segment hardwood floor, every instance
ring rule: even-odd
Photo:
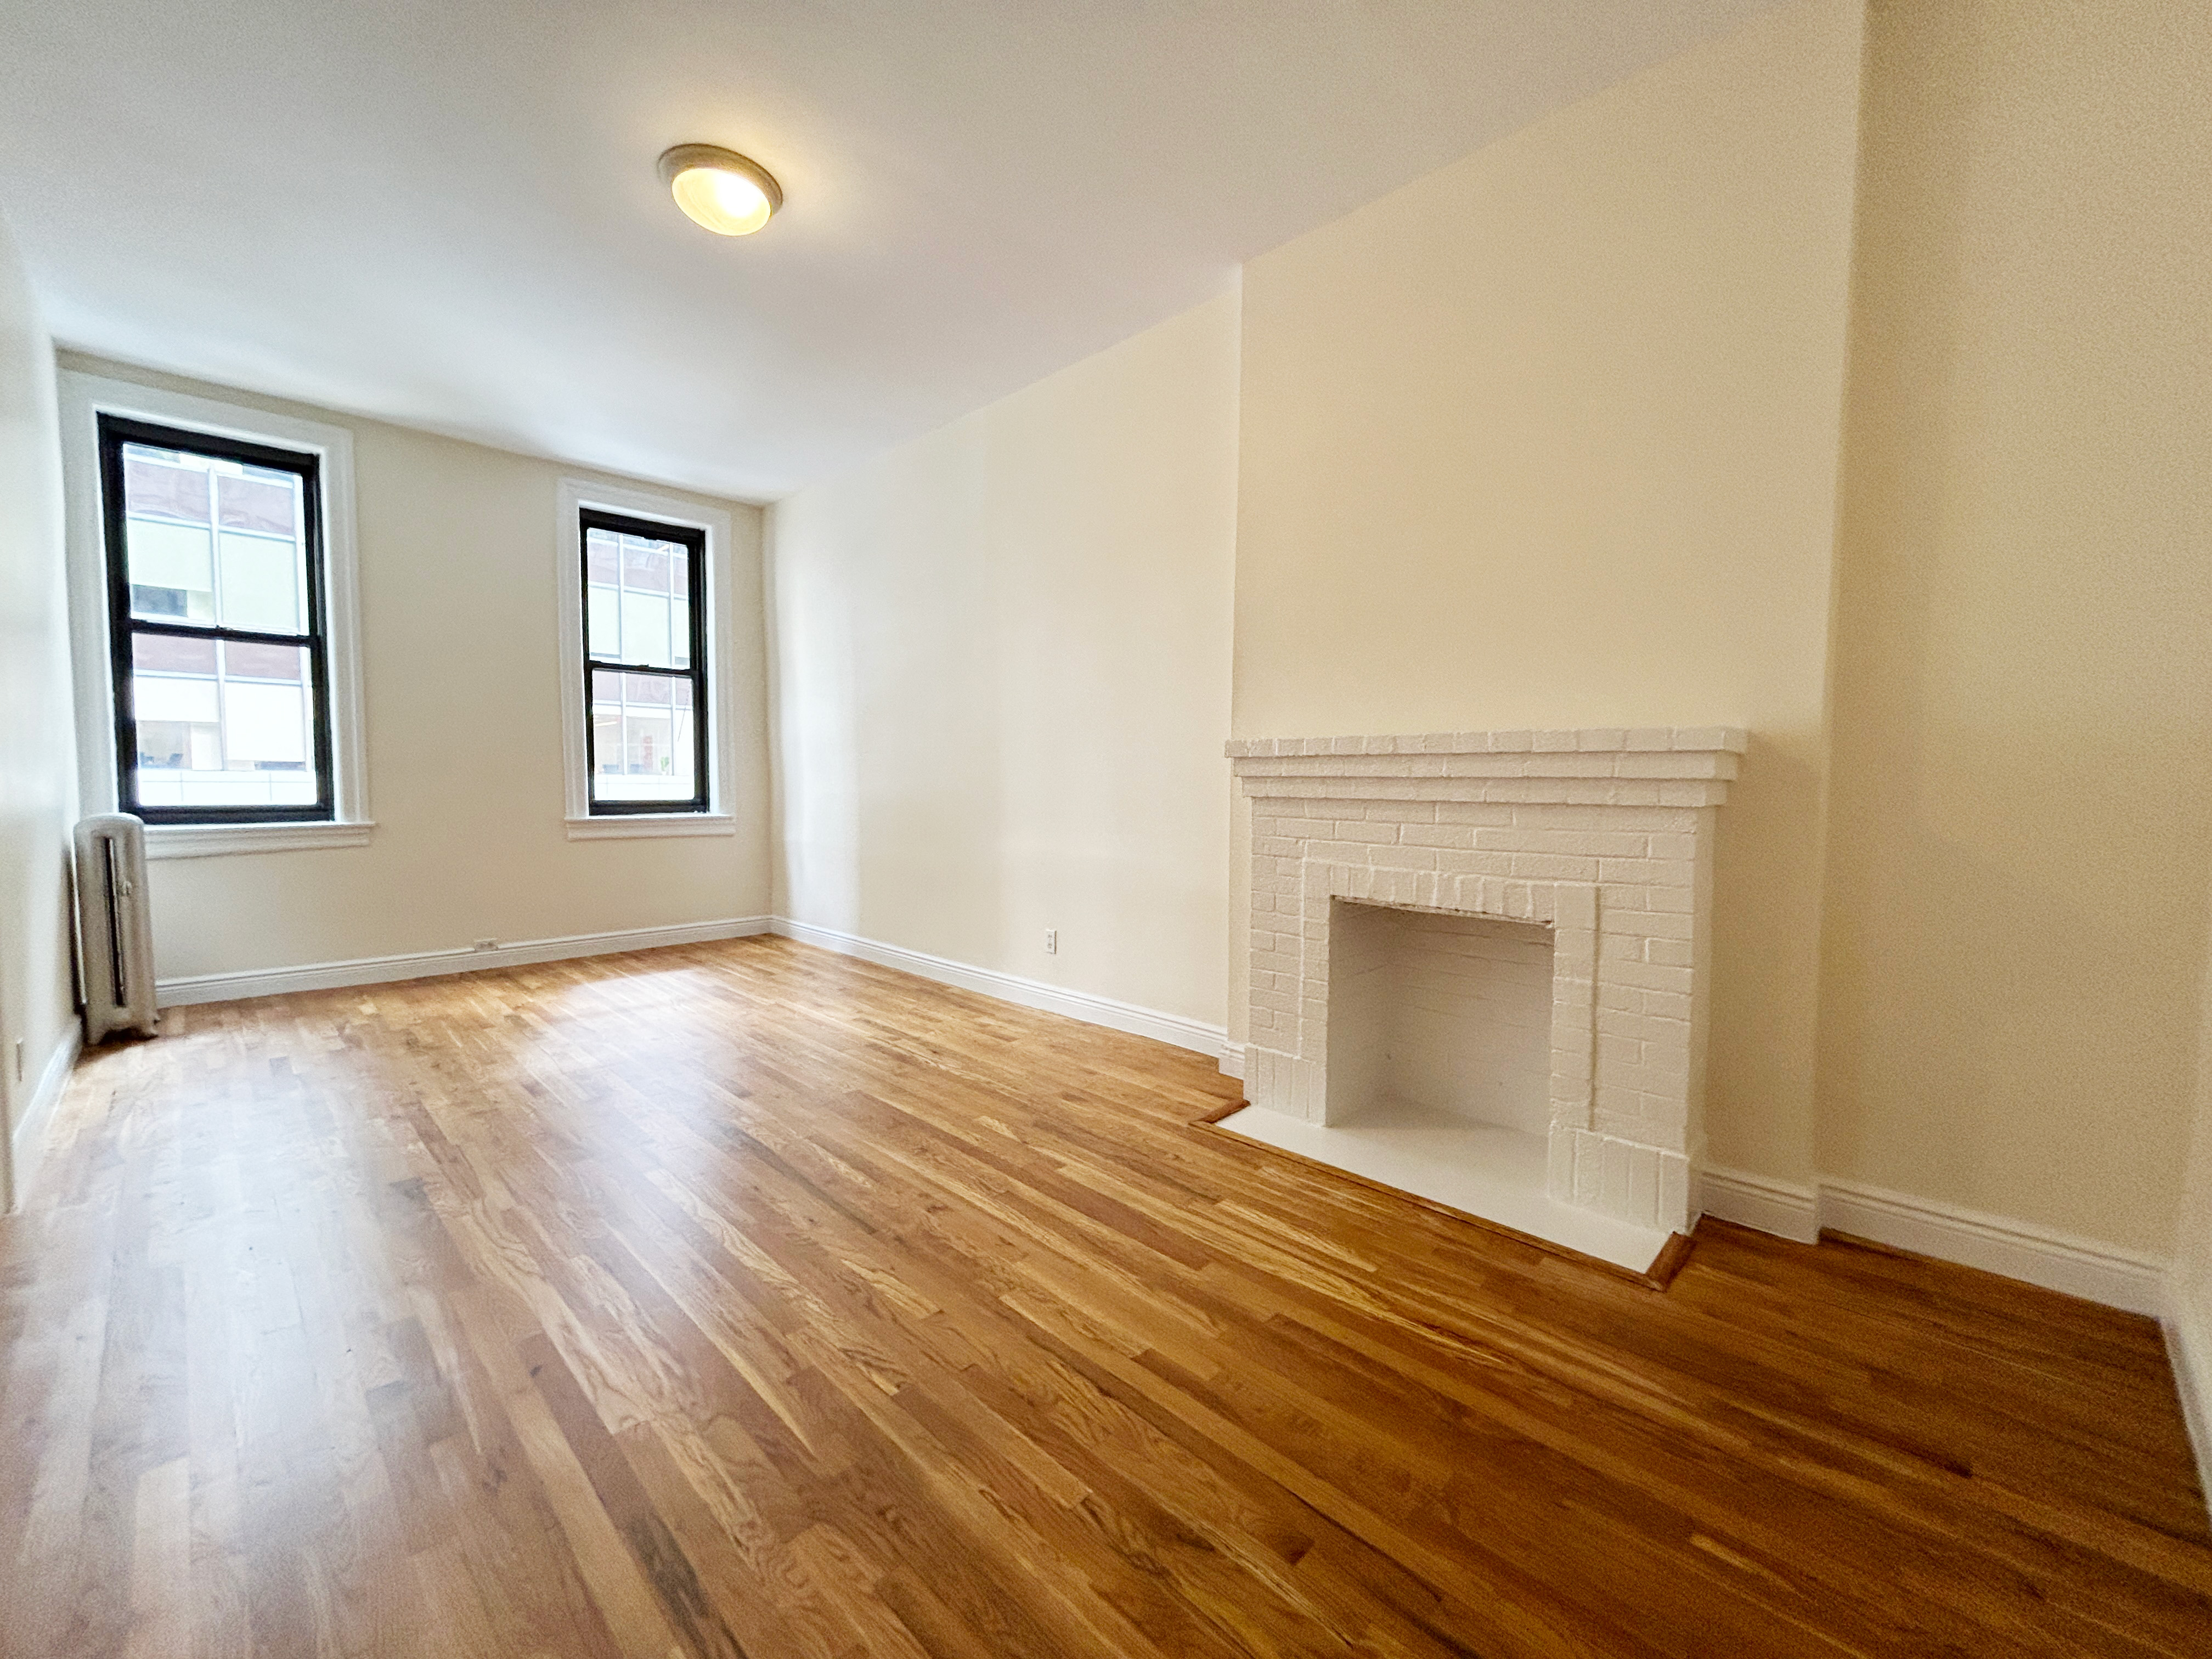
[[[1978,1273],[1840,1243],[1806,1249],[1709,1222],[1671,1289],[1657,1293],[1188,1125],[1237,1091],[1204,1059],[766,938],[452,979],[176,1011],[161,1040],[94,1054],[74,1079],[27,1210],[1,1224],[0,1651],[23,1656],[915,1656],[2191,1654],[2212,1653],[2212,1542],[2154,1325]]]

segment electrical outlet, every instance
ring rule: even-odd
[[[477,951],[487,951],[498,948],[498,941],[494,939],[479,939],[474,941],[473,949]]]
[[[1057,949],[1058,934],[1056,929],[1046,929],[1043,934],[1043,947],[1046,954],[1056,954]]]

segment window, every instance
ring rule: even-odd
[[[334,812],[320,527],[319,468],[315,456],[103,414],[99,420],[99,453],[109,597],[118,804],[151,823],[208,823],[331,820]]]
[[[82,811],[134,812],[147,821],[149,858],[362,845],[368,841],[353,560],[350,434],[342,428],[70,370],[59,377]]]
[[[557,583],[561,612],[567,833],[570,839],[734,835],[737,827],[725,793],[736,761],[728,667],[733,649],[729,613],[732,516],[726,510],[632,486],[564,477],[558,489]]]
[[[652,522],[589,507],[580,509],[579,532],[582,544],[584,664],[589,812],[593,816],[708,811],[709,707],[706,691],[706,536],[703,529]]]

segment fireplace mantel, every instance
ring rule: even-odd
[[[1663,1232],[1689,1228],[1703,1145],[1701,1116],[1713,823],[1746,745],[1741,729],[1706,726],[1497,731],[1410,735],[1237,739],[1227,750],[1253,812],[1252,923],[1245,1082],[1253,1106],[1321,1126],[1332,1122],[1328,1056],[1330,917],[1337,901],[1543,924],[1554,941],[1549,1121],[1543,1182],[1548,1199]]]
[[[1563,804],[1719,805],[1746,745],[1746,733],[1734,727],[1657,727],[1475,732],[1418,735],[1234,739],[1225,750],[1249,795],[1285,792],[1256,785],[1256,780],[1299,778],[1406,785],[1428,780],[1448,781],[1457,787],[1436,799],[1554,801]],[[1481,793],[1485,786],[1520,782],[1538,786],[1529,793]],[[1685,785],[1667,797],[1646,793],[1644,785]],[[1323,795],[1355,796],[1364,791],[1331,787]],[[1373,798],[1404,797],[1401,787],[1376,793]]]

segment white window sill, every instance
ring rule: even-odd
[[[254,824],[149,825],[146,831],[146,855],[149,860],[217,855],[367,846],[371,839],[374,822],[317,822]]]
[[[672,836],[733,836],[735,821],[730,815],[690,813],[571,816],[566,819],[568,838],[571,840]]]

